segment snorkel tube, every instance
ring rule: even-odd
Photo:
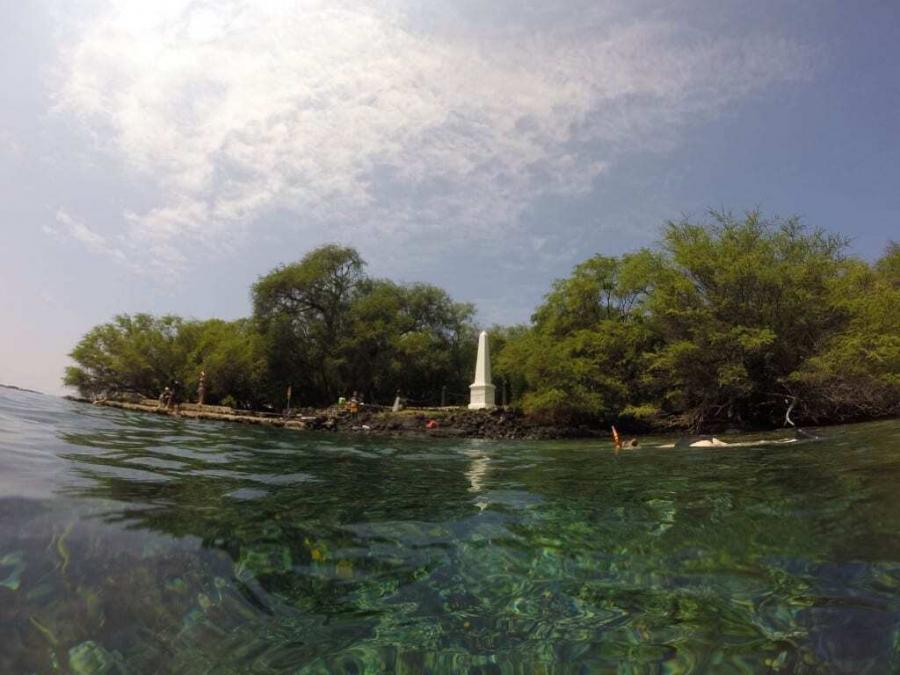
[[[614,447],[616,451],[621,450],[622,446],[621,440],[617,431],[614,425],[611,428],[611,433]]]

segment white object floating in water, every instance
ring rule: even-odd
[[[475,381],[470,386],[470,400],[469,409],[486,409],[495,407],[495,387],[491,382],[491,371],[487,331],[482,331],[479,336],[478,348],[475,373]]]

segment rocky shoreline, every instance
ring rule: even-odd
[[[182,404],[177,415],[185,418],[243,423],[295,430],[321,431],[385,436],[410,436],[444,438],[501,439],[537,440],[607,437],[608,431],[583,427],[547,425],[511,409],[471,410],[463,408],[413,408],[395,412],[385,409],[363,408],[356,416],[337,406],[326,409],[304,409],[295,411],[288,417],[270,413],[238,411],[228,407],[190,404]],[[158,406],[156,401],[146,399],[136,402],[113,400],[90,401],[69,396],[70,400],[108,407],[153,414],[175,416],[175,412]]]

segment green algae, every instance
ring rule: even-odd
[[[6,577],[0,577],[0,586],[7,588],[13,591],[17,591],[21,584],[21,576],[27,567],[24,560],[24,554],[21,550],[5,554],[0,560],[0,575],[6,573]]]
[[[69,668],[73,675],[104,675],[120,670],[121,655],[111,653],[93,641],[88,640],[70,648],[68,662]]]

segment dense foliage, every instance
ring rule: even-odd
[[[529,413],[558,423],[604,423],[701,428],[773,424],[783,421],[787,401],[796,401],[796,419],[808,422],[842,421],[900,414],[900,247],[893,243],[874,265],[846,255],[846,241],[793,220],[766,220],[754,211],[741,219],[714,213],[710,223],[669,222],[657,247],[615,257],[596,255],[577,265],[569,277],[555,282],[528,326],[494,327],[491,333],[498,389]],[[188,321],[172,316],[124,315],[91,330],[70,354],[79,365],[68,368],[65,381],[87,396],[103,392],[137,392],[152,396],[175,378],[193,393],[200,370],[207,371],[207,400],[245,407],[282,407],[289,386],[296,404],[321,405],[358,390],[370,401],[390,402],[398,389],[415,402],[437,403],[446,387],[450,402],[461,403],[471,379],[476,339],[472,305],[454,302],[443,290],[426,284],[403,285],[366,276],[364,262],[354,249],[329,244],[260,278],[252,287],[253,317],[236,321]]]
[[[178,381],[183,393],[195,391],[200,372],[205,369],[207,373],[207,402],[220,402],[224,400],[240,407],[253,407],[263,403],[261,392],[265,376],[266,364],[262,338],[247,319],[229,322],[216,319],[204,321],[189,321],[173,316],[154,317],[146,314],[116,316],[113,321],[93,328],[78,344],[70,355],[80,365],[67,367],[64,384],[76,387],[83,396],[110,395],[133,393],[154,397],[166,386]]]
[[[467,390],[474,353],[473,306],[453,301],[443,290],[426,284],[402,285],[365,276],[363,261],[354,249],[330,245],[312,251],[297,263],[283,266],[260,278],[252,287],[253,317],[236,321],[187,321],[174,316],[124,315],[91,330],[70,354],[78,364],[67,369],[65,383],[78,389],[83,396],[132,392],[155,397],[163,387],[177,380],[187,396],[195,395],[200,370],[207,371],[207,403],[219,402],[242,407],[284,407],[289,386],[294,404],[319,405],[331,403],[340,395],[358,391],[370,401],[391,402],[397,390],[413,401],[438,402],[442,386],[456,392]]]
[[[817,423],[900,413],[900,253],[896,244],[873,266],[845,255],[846,241],[791,220],[767,221],[754,211],[742,219],[716,213],[712,223],[670,222],[664,229],[661,247],[615,258],[595,256],[577,266],[570,277],[556,282],[528,326],[506,343],[498,358],[497,373],[518,382],[525,411],[560,421],[629,421],[697,428],[770,424],[783,420],[787,400],[798,400],[796,417]]]
[[[644,377],[640,367],[644,353],[655,345],[655,336],[648,324],[645,308],[649,291],[647,280],[658,263],[654,253],[643,251],[617,259],[598,255],[578,265],[569,279],[558,281],[534,315],[532,328],[513,332],[498,353],[496,374],[510,380],[514,394],[519,394],[526,410],[559,421],[593,421],[625,408],[644,386]]]
[[[453,301],[443,290],[426,284],[401,285],[364,276],[363,262],[355,250],[331,245],[314,250],[299,262],[279,268],[259,280],[253,287],[254,318],[265,341],[269,364],[269,381],[276,391],[283,391],[288,384],[293,384],[295,396],[310,404],[332,401],[341,394],[357,389],[369,400],[391,401],[397,389],[412,400],[436,402],[444,385],[454,390],[467,390],[474,350],[473,306]]]

